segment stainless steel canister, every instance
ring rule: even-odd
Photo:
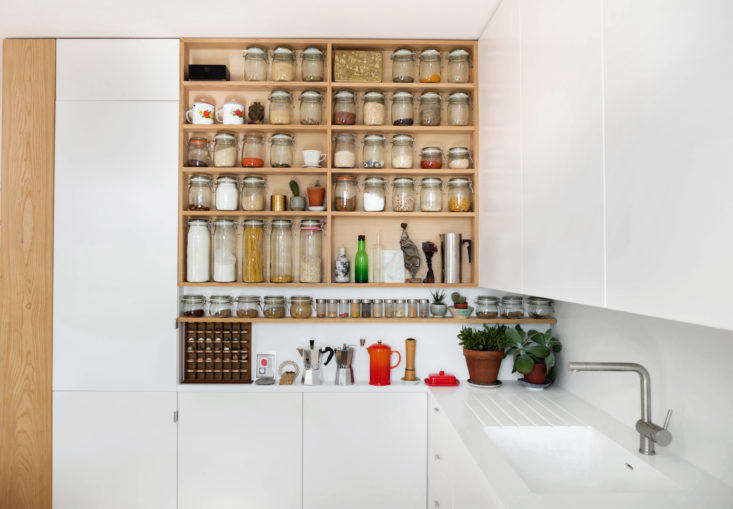
[[[463,244],[467,244],[468,254],[468,262],[471,263],[471,245],[472,241],[469,239],[462,239],[462,234],[458,233],[446,233],[440,234],[441,242],[442,283],[453,284],[458,284],[462,282],[461,275],[462,248]]]

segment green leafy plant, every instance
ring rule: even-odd
[[[466,309],[467,307],[467,301],[465,297],[463,296],[458,292],[453,292],[451,295],[451,299],[453,302],[455,308],[460,309]]]
[[[547,378],[551,381],[555,381],[556,371],[556,354],[562,350],[561,342],[556,338],[552,336],[553,330],[549,329],[544,333],[534,330],[526,332],[518,324],[515,328],[506,328],[506,335],[510,344],[506,355],[514,355],[514,361],[513,372],[519,372],[525,375],[531,372],[537,363],[544,363],[547,368]]]
[[[481,329],[475,329],[466,326],[462,327],[458,334],[459,344],[467,350],[482,351],[504,351],[509,345],[509,339],[506,333],[506,325],[489,327],[485,323]]]
[[[294,180],[289,181],[289,186],[294,197],[298,197],[300,191],[298,183]]]
[[[432,301],[433,304],[440,305],[444,305],[445,292],[437,290],[435,291],[431,291]]]

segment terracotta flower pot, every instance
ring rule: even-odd
[[[309,206],[323,206],[323,204],[325,193],[325,188],[321,187],[309,186],[307,190]]]
[[[504,351],[480,351],[468,350],[464,348],[463,352],[467,365],[471,381],[478,384],[490,384],[496,382],[501,364],[504,355]]]
[[[534,368],[528,374],[524,375],[524,380],[529,383],[540,385],[544,384],[546,382],[547,374],[547,369],[546,364],[542,363],[535,363]]]

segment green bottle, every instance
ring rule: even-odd
[[[358,248],[355,256],[354,267],[354,279],[355,283],[368,283],[368,259],[365,244],[365,235],[358,235]]]

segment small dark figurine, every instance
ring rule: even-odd
[[[400,247],[403,252],[405,268],[409,271],[412,277],[406,282],[417,283],[421,282],[420,280],[415,278],[420,265],[420,258],[419,251],[416,245],[409,237],[407,233],[407,223],[401,223],[402,232],[400,240]]]
[[[422,242],[422,249],[425,255],[426,263],[428,268],[426,276],[423,280],[423,283],[435,283],[435,278],[432,265],[432,259],[433,255],[437,252],[437,248],[436,244],[430,241]]]
[[[264,116],[264,107],[261,103],[257,102],[253,102],[248,109],[248,123],[251,124],[262,123]]]

